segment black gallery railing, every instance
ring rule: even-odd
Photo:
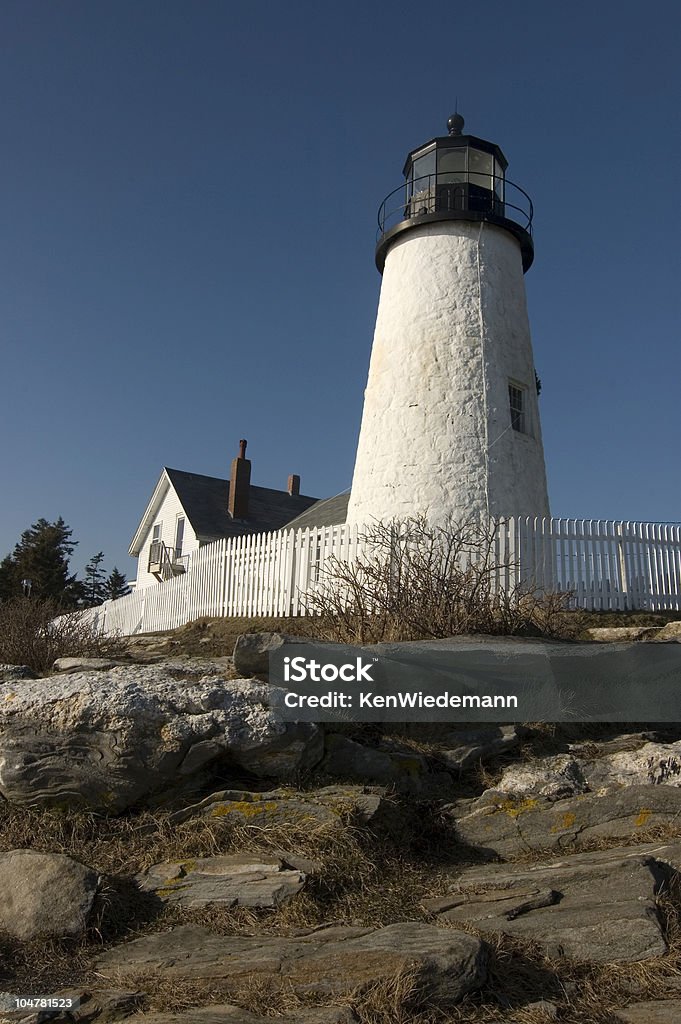
[[[533,205],[531,199],[524,190],[504,177],[472,171],[455,175],[448,173],[435,173],[407,181],[389,194],[380,206],[378,214],[378,239],[406,220],[432,214],[452,214],[469,212],[482,215],[488,215],[513,222],[530,235],[532,231]]]

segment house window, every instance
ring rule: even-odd
[[[153,526],[152,531],[152,535],[149,550],[149,556],[148,567],[159,564],[161,560],[162,544],[161,538],[162,530],[162,523],[160,522]]]
[[[183,517],[177,518],[175,538],[175,558],[178,559],[182,557],[183,540],[185,524],[185,518]]]
[[[509,383],[509,399],[511,420],[511,424],[514,430],[525,433],[526,429],[525,388],[513,383]]]

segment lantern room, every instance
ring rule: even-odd
[[[508,230],[520,241],[524,271],[528,269],[533,260],[532,225],[532,203],[525,192],[506,178],[507,161],[501,149],[494,143],[463,133],[464,119],[457,113],[448,118],[448,136],[434,138],[409,153],[403,171],[406,182],[388,196],[379,210],[379,235],[376,254],[377,267],[382,272],[388,249],[395,236],[421,223],[442,220],[488,221]]]

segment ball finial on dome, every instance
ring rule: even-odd
[[[454,113],[449,118],[447,123],[448,129],[450,135],[460,135],[464,126],[464,117],[458,113]]]

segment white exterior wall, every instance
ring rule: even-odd
[[[548,516],[549,508],[520,247],[516,239],[503,229],[484,223],[446,221],[416,227],[394,241],[386,258],[347,521],[360,524],[423,513],[436,520],[450,513],[462,518],[472,514]],[[508,391],[509,381],[523,385],[526,405],[527,434],[512,429]]]
[[[176,528],[177,518],[185,517],[185,523],[182,553],[186,555],[198,550],[199,543],[175,491],[170,485],[166,490],[156,514],[144,538],[138,559],[138,567],[136,581],[136,590],[159,584],[157,578],[148,572],[149,554],[153,536],[153,526],[158,523],[162,524],[160,539],[169,547],[175,547]]]

